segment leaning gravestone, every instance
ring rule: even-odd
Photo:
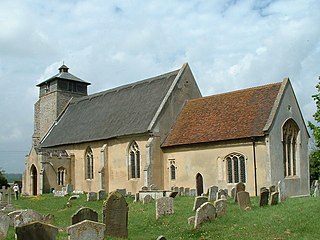
[[[194,229],[200,228],[198,227],[204,222],[214,220],[216,216],[216,210],[214,206],[211,202],[207,202],[203,204],[196,210]]]
[[[156,200],[156,219],[163,215],[169,215],[174,213],[174,206],[173,202],[174,202],[173,198],[169,197],[162,197],[157,199]]]
[[[73,225],[82,221],[86,220],[95,221],[93,222],[98,222],[98,213],[92,209],[91,208],[83,207],[81,207],[71,218],[71,224]]]
[[[277,205],[279,200],[279,192],[275,191],[277,192],[273,192],[271,195],[270,200],[270,205],[272,206],[273,205]]]
[[[251,205],[249,193],[244,191],[242,191],[237,193],[237,198],[238,204],[241,209],[248,210],[246,209],[251,208]]]
[[[215,201],[217,197],[218,190],[219,190],[217,186],[211,186],[210,188],[209,186],[208,193],[208,201]]]
[[[284,180],[280,180],[278,183],[279,200],[281,202],[285,201],[288,196],[286,186]]]
[[[245,191],[245,187],[244,183],[240,182],[236,184],[235,188],[235,192],[234,195],[235,193],[234,199],[236,203],[237,201],[237,193],[240,192]]]
[[[98,193],[97,198],[98,196],[98,200],[105,200],[107,198],[107,194],[105,190],[99,190]]]
[[[68,236],[68,240],[104,240],[105,224],[100,223],[93,221],[87,220],[83,221],[68,227],[67,230]]]
[[[216,213],[217,217],[219,217],[225,215],[227,210],[227,201],[222,199],[218,199],[220,200],[216,200],[214,203],[214,207],[216,208]]]
[[[260,193],[259,200],[259,207],[267,206],[269,201],[269,191],[266,189],[264,190]]]
[[[10,218],[7,214],[1,213],[0,214],[0,239],[6,239],[8,230],[9,228],[10,222]]]
[[[25,225],[35,221],[42,222],[43,220],[43,216],[37,212],[31,209],[27,209],[27,210],[22,211],[19,215],[14,218],[14,227],[17,228],[17,227]]]
[[[127,238],[128,236],[128,205],[125,199],[122,194],[114,190],[108,197],[106,201],[104,201],[103,206],[103,223],[106,225],[105,236],[109,236],[123,238]]]
[[[195,198],[194,202],[193,211],[196,211],[203,203],[208,202],[208,197],[204,196],[199,196]]]
[[[174,191],[175,192],[171,192],[169,195],[169,197],[174,198],[178,195],[178,192]]]
[[[153,199],[148,193],[143,199],[143,204],[148,204],[152,202],[153,200]]]
[[[33,222],[23,226],[16,227],[15,231],[16,233],[16,239],[19,240],[55,240],[58,233],[58,228],[54,226],[47,224],[39,222]]]
[[[97,199],[97,193],[95,192],[90,192],[88,193],[87,194],[87,201],[96,201]]]

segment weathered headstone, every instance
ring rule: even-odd
[[[208,201],[215,201],[217,197],[218,190],[219,190],[217,186],[211,186],[210,188],[209,186],[208,193]]]
[[[117,190],[121,195],[126,196],[126,193],[127,195],[126,189],[117,189]]]
[[[73,185],[71,184],[67,184],[66,187],[66,192],[68,193],[72,193],[73,191]]]
[[[8,214],[9,218],[10,216],[10,226],[14,226],[14,218],[19,215],[22,211],[25,211],[23,210],[16,210],[14,211],[13,211],[9,213]]]
[[[174,187],[173,191],[174,189],[174,191],[179,193],[179,187]]]
[[[157,186],[155,184],[151,184],[149,187],[149,190],[158,190]]]
[[[105,190],[99,190],[98,193],[98,200],[106,200],[107,196],[107,194]]]
[[[231,190],[231,198],[233,198],[234,200],[235,196],[235,188],[234,186]]]
[[[143,198],[143,204],[149,204],[150,203],[154,200],[149,194],[147,195]]]
[[[180,187],[179,190],[179,196],[184,196],[184,187]]]
[[[259,207],[267,206],[269,201],[269,191],[270,190],[266,189],[264,190],[260,193],[259,200]]]
[[[234,196],[235,202],[237,202],[237,193],[240,192],[245,191],[245,187],[244,183],[240,182],[236,184],[235,189],[235,198]]]
[[[155,240],[166,240],[166,238],[162,235],[160,236]]]
[[[190,196],[190,188],[185,188],[184,191],[184,195],[186,196]]]
[[[260,190],[260,195],[261,193],[261,192],[267,190],[267,188],[265,187],[261,187]]]
[[[7,214],[1,213],[0,214],[0,239],[6,239],[8,230],[9,228],[10,222],[10,218]]]
[[[218,190],[220,191],[218,191],[216,196],[216,200],[218,200],[222,198],[227,199],[228,194],[227,193],[225,190],[221,189]]]
[[[276,187],[277,186],[273,185],[269,187],[269,195],[271,196],[272,193],[276,191]]]
[[[194,229],[200,228],[199,227],[203,222],[210,221],[214,220],[216,216],[216,210],[212,202],[207,202],[203,204],[196,210],[195,220],[194,227]]]
[[[169,196],[170,197],[175,198],[178,194],[178,192],[174,191],[175,192],[171,192]]]
[[[194,202],[193,211],[196,211],[203,203],[208,202],[208,197],[204,196],[199,196],[195,198]]]
[[[69,201],[78,199],[80,196],[78,195],[73,195],[69,197]]]
[[[225,215],[227,211],[227,201],[222,199],[218,199],[220,200],[216,200],[214,203],[214,206],[216,209],[217,218],[218,217]]]
[[[146,186],[144,186],[140,189],[143,191],[148,191],[148,187]]]
[[[87,195],[87,201],[97,201],[97,193],[95,192],[88,192]]]
[[[276,205],[278,204],[279,198],[279,193],[277,190],[275,193],[274,191],[271,195],[270,200],[270,204],[271,206]]]
[[[195,216],[192,216],[188,218],[188,225],[190,225],[194,226],[195,218]]]
[[[64,191],[60,191],[54,190],[53,195],[54,193],[54,197],[63,197],[67,195],[68,193]]]
[[[54,226],[36,221],[37,222],[32,222],[28,224],[22,226],[16,227],[15,231],[16,233],[17,240],[27,240],[25,239],[32,240],[55,240],[58,233],[58,228]]]
[[[278,183],[279,200],[281,202],[285,201],[288,196],[286,186],[284,180],[280,180]]]
[[[39,213],[31,209],[27,209],[27,210],[22,211],[19,215],[14,218],[14,226],[15,228],[21,226],[28,224],[35,221],[42,222],[43,220],[43,216]]]
[[[95,221],[93,222],[98,222],[98,213],[92,209],[87,207],[81,207],[77,212],[72,215],[71,220],[71,224],[73,225],[82,221],[86,220]]]
[[[237,198],[238,204],[241,209],[248,210],[246,209],[251,208],[251,203],[249,193],[244,191],[241,191],[237,193]]]
[[[139,200],[139,192],[135,194],[135,197],[134,202],[138,202]]]
[[[103,222],[106,226],[105,236],[110,236],[123,238],[127,238],[128,236],[128,205],[123,196],[119,192],[115,191],[110,194],[107,199],[103,204]]]
[[[169,197],[164,197],[156,199],[156,219],[163,215],[169,215],[174,213],[174,202],[173,198]]]
[[[190,189],[190,196],[195,197],[196,197],[197,193],[196,194],[196,189]]]
[[[104,234],[106,226],[104,224],[93,221],[87,220],[83,221],[68,227],[67,230],[69,237],[68,235],[68,240],[103,240],[104,238]]]

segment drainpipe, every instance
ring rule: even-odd
[[[257,171],[256,158],[255,143],[255,138],[251,138],[252,142],[253,152],[254,170],[254,180],[255,192],[255,196],[258,196],[257,191]]]

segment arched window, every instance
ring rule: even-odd
[[[94,177],[94,167],[93,169],[94,164],[94,160],[92,150],[89,146],[86,151],[85,158],[85,175],[86,179],[93,179]]]
[[[129,178],[140,178],[140,161],[141,159],[140,152],[138,144],[134,141],[133,141],[130,146],[129,149]]]
[[[283,141],[283,158],[284,172],[284,176],[293,176],[297,174],[296,170],[297,154],[297,139],[299,131],[299,129],[297,125],[294,120],[290,119],[283,125],[282,131],[283,135],[282,137]]]
[[[58,170],[57,182],[59,186],[60,185],[63,186],[65,182],[65,176],[66,172],[65,168],[61,167],[59,167]]]
[[[241,182],[245,183],[246,181],[246,171],[245,156],[241,154],[237,153],[232,153],[225,157],[227,168],[227,173],[228,183],[237,183],[241,181]]]
[[[172,180],[176,180],[176,167],[175,162],[174,160],[170,160],[170,179]]]

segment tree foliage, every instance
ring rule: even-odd
[[[0,168],[0,188],[3,186],[8,186],[8,183],[3,170]]]
[[[320,126],[318,126],[309,121],[308,124],[310,129],[311,129],[315,139],[315,143],[316,147],[310,155],[309,157],[310,167],[310,180],[318,180],[320,176]],[[315,101],[317,109],[313,116],[315,121],[319,124],[320,122],[320,83],[318,83],[316,87],[318,92],[318,93],[312,96]]]

